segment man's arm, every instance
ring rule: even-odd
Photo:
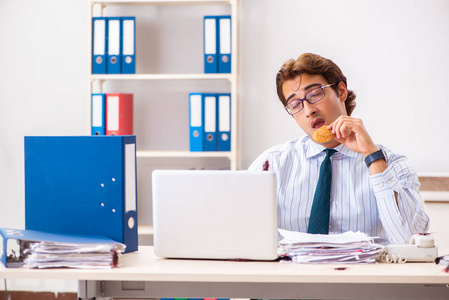
[[[422,198],[419,193],[419,183],[417,175],[405,157],[396,155],[390,152],[389,156],[387,152],[388,162],[383,159],[373,161],[369,167],[370,175],[370,182],[375,194],[380,219],[391,243],[407,243],[410,236],[416,233],[428,231],[429,219],[427,215],[424,211]],[[348,116],[341,116],[327,127],[333,131],[336,140],[355,152],[362,153],[365,157],[379,150],[372,140],[365,128],[362,121]]]
[[[370,182],[376,198],[380,219],[388,237],[390,243],[408,243],[410,236],[416,233],[422,233],[428,231],[429,222],[429,218],[424,210],[422,197],[419,192],[419,183],[417,175],[404,156],[395,155],[387,151],[389,161],[388,166],[383,172],[370,175]]]

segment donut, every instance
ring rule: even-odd
[[[316,130],[313,134],[313,138],[316,142],[321,143],[326,143],[330,141],[334,138],[334,135],[331,130],[328,130],[327,127],[329,125],[323,125],[323,126]]]

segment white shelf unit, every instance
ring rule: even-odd
[[[238,42],[239,0],[128,0],[88,0],[88,50],[88,93],[87,98],[88,126],[87,131],[90,135],[91,105],[91,92],[109,92],[103,84],[117,81],[119,85],[124,82],[140,86],[140,82],[144,85],[149,82],[172,81],[178,83],[196,81],[207,84],[211,82],[224,82],[229,88],[231,95],[231,152],[190,152],[188,148],[180,150],[141,149],[137,151],[138,164],[152,164],[156,161],[173,160],[177,164],[186,160],[208,159],[229,162],[229,169],[234,170],[240,169],[240,131],[239,127],[240,121],[239,87],[240,83],[239,74],[239,51]],[[163,73],[109,74],[91,74],[92,56],[92,16],[103,16],[103,10],[109,6],[149,6],[173,6],[192,5],[204,6],[209,5],[230,6],[232,27],[232,74],[207,74],[198,72],[194,73],[175,74]],[[139,238],[141,245],[152,245],[153,237],[153,232],[151,221],[143,222],[139,215]],[[146,53],[137,51],[136,62]],[[142,186],[143,193],[148,194],[148,186]],[[145,211],[149,209],[148,203],[144,201]],[[140,45],[136,34],[136,46]],[[140,69],[136,66],[138,73]],[[139,202],[143,200],[140,196]]]
[[[236,170],[240,168],[240,134],[239,125],[240,121],[239,104],[239,63],[238,40],[239,0],[139,0],[88,0],[89,4],[89,22],[88,63],[89,67],[88,82],[88,100],[89,128],[88,132],[90,132],[91,95],[94,89],[94,85],[98,86],[97,92],[103,92],[103,83],[107,81],[119,80],[120,81],[135,81],[142,80],[146,81],[169,80],[175,81],[182,80],[198,80],[202,81],[215,80],[222,80],[230,82],[231,103],[231,151],[227,152],[191,152],[186,149],[186,151],[155,151],[150,149],[137,151],[137,157],[146,158],[178,158],[201,157],[207,158],[214,157],[229,158],[229,169]],[[92,56],[92,24],[91,20],[94,15],[94,5],[100,5],[101,16],[105,7],[113,5],[125,6],[134,5],[212,5],[210,4],[230,5],[231,9],[232,35],[232,58],[231,65],[232,73],[228,74],[206,74],[202,73],[194,74],[190,73],[182,74],[91,74]],[[140,43],[137,39],[136,44]],[[136,61],[140,60],[137,56]]]

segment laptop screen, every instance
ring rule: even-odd
[[[224,171],[161,170],[155,170],[152,175],[153,193],[154,247],[156,256],[177,258],[229,259],[272,260],[277,258],[277,243],[278,239],[277,228],[276,183],[274,172]]]

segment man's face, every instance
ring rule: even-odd
[[[345,102],[347,95],[347,91],[343,82],[338,83],[339,97],[331,87],[324,88],[325,97],[318,102],[311,104],[306,101],[303,101],[304,108],[299,112],[293,115],[297,123],[310,138],[312,138],[314,131],[324,125],[328,125],[337,119],[341,115],[347,115],[345,106]],[[306,95],[306,94],[315,89],[332,83],[327,82],[322,75],[315,75],[303,74],[291,80],[285,81],[282,87],[284,96],[288,103],[296,99],[303,99]],[[339,144],[337,141],[333,140],[325,144],[326,147],[334,147]]]

